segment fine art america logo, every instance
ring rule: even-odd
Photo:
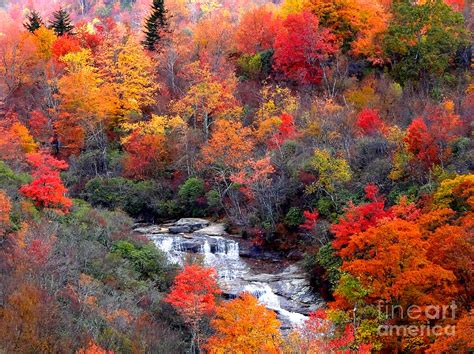
[[[378,327],[378,334],[382,336],[406,336],[410,337],[421,336],[441,336],[439,335],[451,336],[455,335],[455,325],[441,325],[439,324],[431,325],[430,322],[442,320],[455,320],[457,307],[453,301],[450,305],[435,305],[421,306],[413,305],[406,308],[396,305],[385,305],[381,303],[377,306],[380,313],[385,315],[388,320],[393,319],[412,321],[420,321],[416,324],[406,325],[382,325]]]

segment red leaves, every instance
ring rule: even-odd
[[[385,204],[383,198],[378,197],[378,189],[374,184],[370,184],[365,187],[366,196],[371,202],[361,204],[356,206],[350,202],[345,214],[341,217],[338,223],[331,226],[331,230],[335,235],[336,237],[332,245],[337,251],[347,246],[352,236],[358,233],[365,231],[369,228],[376,225],[379,219],[392,216],[390,210],[384,210]]]
[[[385,126],[379,115],[377,111],[372,109],[366,108],[361,111],[357,116],[356,124],[359,129],[363,135],[373,135],[382,133],[385,128]]]
[[[431,168],[433,165],[438,164],[450,155],[449,143],[457,138],[461,124],[459,117],[451,112],[439,109],[435,109],[425,118],[419,117],[413,121],[407,129],[407,134],[405,138],[405,142],[408,147],[408,151],[413,154],[415,159],[420,160],[424,168]]]
[[[80,44],[78,40],[75,38],[69,35],[65,35],[57,38],[52,47],[52,52],[53,56],[57,59],[61,58],[60,57],[72,52],[77,52],[81,50]]]
[[[67,190],[62,183],[60,176],[60,171],[67,169],[68,166],[66,162],[58,160],[48,154],[44,153],[34,153],[28,154],[28,162],[33,168],[32,174],[33,178],[32,182],[21,187],[20,192],[30,199],[34,200],[37,206],[62,210],[63,212],[67,212],[72,205],[72,201],[65,196]]]
[[[222,292],[217,283],[216,278],[216,271],[212,268],[208,268],[197,265],[186,265],[181,273],[176,276],[171,291],[167,296],[165,301],[171,304],[183,318],[185,322],[194,327],[200,321],[203,316],[212,314],[215,310],[216,302],[216,296]]]
[[[286,140],[294,138],[297,136],[297,132],[293,116],[287,113],[283,113],[280,118],[281,118],[281,123],[278,128],[278,132],[272,136],[272,137],[268,142],[268,148],[273,149],[280,147]]]
[[[237,49],[243,53],[251,55],[255,54],[259,52],[273,48],[277,27],[277,23],[273,16],[273,13],[264,6],[250,10],[243,15],[242,19],[236,31],[235,37]]]
[[[464,0],[444,0],[445,3],[450,6],[455,10],[458,11],[462,11],[464,8],[464,4],[465,6]]]
[[[317,210],[316,210],[312,212],[305,210],[303,214],[304,214],[305,219],[304,223],[300,225],[301,228],[308,231],[313,231],[316,225],[316,223],[319,217],[319,214]]]
[[[143,133],[139,130],[135,130],[131,135],[124,146],[126,153],[124,161],[124,169],[126,176],[138,179],[143,179],[157,175],[161,171],[169,156],[169,154],[166,148],[165,138],[164,135]]]
[[[288,79],[294,80],[302,84],[318,84],[322,78],[322,64],[330,58],[338,49],[335,36],[327,29],[320,29],[318,18],[307,11],[296,14],[291,14],[285,19],[280,27],[276,37],[275,44],[274,65],[276,70],[283,72]]]
[[[47,143],[52,136],[51,127],[48,127],[48,119],[42,112],[38,111],[32,111],[30,114],[30,118],[28,122],[29,129],[33,137],[38,141],[42,143]]]

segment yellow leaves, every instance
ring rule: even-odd
[[[262,98],[261,99],[262,102],[259,109],[256,114],[258,120],[263,121],[274,116],[278,116],[283,113],[294,114],[298,107],[299,102],[297,97],[293,95],[289,89],[278,86],[273,87],[269,85],[265,85],[261,90],[260,94]]]
[[[433,196],[435,206],[439,208],[448,208],[452,202],[456,199],[454,192],[455,189],[461,185],[465,185],[464,189],[466,189],[469,185],[471,189],[474,184],[474,174],[467,175],[460,175],[453,178],[442,181],[440,185],[436,191]],[[474,203],[474,197],[470,196],[468,203],[472,206]]]
[[[24,153],[28,153],[36,151],[37,147],[37,145],[34,140],[32,136],[30,135],[29,131],[23,124],[19,122],[15,122],[10,129],[12,133],[13,134],[18,138],[20,142],[20,146],[21,146]]]
[[[126,122],[130,119],[130,114],[141,114],[141,108],[154,103],[154,95],[160,86],[154,81],[153,69],[153,65],[150,57],[146,54],[136,38],[131,35],[127,35],[121,41],[105,41],[101,49],[101,54],[98,59],[101,69],[100,74],[102,79],[107,83],[117,100],[117,120],[119,123]]]
[[[214,12],[220,8],[222,7],[222,6],[219,1],[215,0],[188,0],[188,3],[199,7],[204,17]]]
[[[335,191],[336,184],[350,181],[352,177],[352,173],[346,159],[340,158],[332,157],[329,151],[325,149],[318,149],[314,151],[314,155],[308,164],[318,172],[318,180],[306,188],[307,193],[313,193],[321,188],[329,192]]]
[[[90,50],[85,49],[78,52],[72,52],[65,55],[60,59],[67,65],[67,74],[62,77],[58,82],[59,92],[59,97],[61,101],[61,107],[63,111],[73,114],[75,119],[80,122],[83,128],[90,131],[96,124],[97,122],[110,117],[117,111],[118,100],[110,86],[102,80],[93,64],[92,56]]]
[[[208,138],[209,129],[213,121],[224,119],[232,119],[240,116],[242,109],[239,105],[233,94],[236,85],[235,78],[231,77],[223,80],[213,76],[208,66],[203,66],[199,61],[188,65],[189,74],[194,82],[194,83],[188,90],[185,96],[179,100],[172,103],[172,110],[184,120],[190,120],[195,129],[198,124],[202,126],[206,136]]]
[[[37,54],[40,59],[47,60],[51,58],[52,54],[52,47],[54,42],[56,41],[57,37],[52,29],[49,29],[44,26],[39,27],[32,36],[32,37],[37,49]]]
[[[165,135],[169,131],[179,128],[185,125],[185,122],[178,116],[159,116],[153,114],[150,121],[142,121],[135,123],[125,123],[121,124],[121,127],[124,131],[129,132],[139,130],[141,134],[160,135]],[[124,144],[129,140],[130,136],[128,136],[124,138],[120,141]]]
[[[68,72],[72,73],[89,72],[97,72],[93,65],[93,60],[91,52],[89,49],[85,49],[75,52],[71,52],[61,57],[61,61],[65,63],[67,67]]]
[[[351,88],[346,91],[345,95],[348,102],[354,105],[356,109],[360,110],[368,107],[372,107],[378,98],[374,89],[375,81],[373,80],[368,80],[361,86],[356,86]]]
[[[278,116],[273,116],[260,121],[259,120],[258,126],[255,132],[255,134],[256,138],[260,141],[265,141],[268,137],[276,132],[282,121],[280,117]]]
[[[303,10],[308,8],[310,4],[310,0],[285,0],[280,7],[279,12],[280,15],[284,18],[286,18],[289,14],[298,13],[302,12]]]
[[[395,125],[393,126],[388,127],[386,137],[389,142],[393,144],[400,145],[404,144],[404,141],[406,134],[403,130],[398,127],[398,126]]]

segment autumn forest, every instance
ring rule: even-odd
[[[472,44],[474,4],[459,0],[0,0],[0,353],[192,353],[473,353],[474,347],[474,86]]]

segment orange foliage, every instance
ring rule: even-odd
[[[82,349],[82,348],[76,351],[75,354],[115,354],[113,353],[115,352],[106,350],[97,345],[95,342],[91,341],[90,341],[87,347],[88,348]]]
[[[130,136],[124,146],[126,154],[123,162],[125,174],[126,176],[138,179],[143,179],[159,175],[163,170],[169,160],[169,153],[167,149],[166,139],[164,135],[156,134],[141,133],[140,130],[135,130]]]
[[[49,352],[56,352],[54,338],[48,327],[51,318],[53,318],[55,310],[54,304],[49,301],[49,297],[40,289],[32,285],[25,282],[21,282],[14,291],[5,298],[0,309],[0,341],[3,345],[3,349],[8,352],[30,353]]]
[[[243,127],[241,123],[237,121],[221,120],[216,123],[209,142],[202,148],[203,160],[204,164],[211,164],[222,167],[225,176],[230,168],[232,170],[243,168],[247,159],[253,148],[254,144],[252,138],[252,131],[248,127]]]
[[[277,29],[277,23],[272,12],[264,6],[262,6],[251,10],[245,13],[242,18],[235,33],[236,48],[242,53],[252,55],[273,48]]]
[[[6,231],[10,223],[10,215],[11,207],[10,200],[6,193],[1,190],[0,191],[0,234],[1,234]]]
[[[17,120],[16,113],[11,116],[7,117],[4,121],[0,123],[0,159],[9,160],[23,160],[25,154],[30,153],[36,150],[37,146],[33,138],[30,134],[28,129],[21,123]]]
[[[78,154],[84,146],[85,134],[84,128],[80,124],[80,120],[79,118],[69,113],[63,112],[58,115],[57,119],[54,123],[54,128],[58,139],[60,143],[60,152],[62,156],[68,156],[72,154]]]
[[[281,341],[281,336],[279,330],[280,324],[276,317],[275,312],[266,309],[264,305],[259,304],[257,299],[249,293],[244,293],[238,298],[224,303],[216,309],[216,317],[212,322],[212,326],[216,333],[207,341],[207,348],[210,353],[255,353],[259,352],[272,353],[279,353],[279,345]]]
[[[413,304],[421,305],[440,304],[447,303],[455,293],[454,281],[456,280],[453,273],[434,263],[431,256],[428,252],[429,244],[424,238],[420,228],[416,223],[400,219],[395,219],[384,222],[361,233],[352,236],[347,247],[341,251],[341,256],[346,260],[341,269],[357,277],[366,286],[371,289],[370,297],[374,300],[381,299],[387,301],[394,301],[405,308]]]
[[[463,315],[456,323],[455,333],[451,336],[441,336],[437,337],[433,345],[432,344],[426,352],[430,354],[447,353],[469,353],[474,347],[474,309]]]

